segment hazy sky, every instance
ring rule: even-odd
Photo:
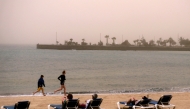
[[[56,38],[56,31],[57,33],[57,40],[63,44],[67,40],[71,38],[76,42],[81,43],[82,39],[84,38],[86,42],[94,44],[102,40],[104,44],[106,43],[105,34],[110,36],[109,42],[112,43],[111,37],[116,37],[116,43],[120,43],[125,40],[129,40],[130,44],[136,39],[143,37],[148,41],[152,39],[156,41],[161,37],[163,39],[167,39],[171,36],[176,42],[179,35],[180,36],[190,39],[190,0],[0,0],[0,44],[38,44],[36,43],[44,44],[55,44]]]

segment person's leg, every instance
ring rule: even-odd
[[[64,88],[64,94],[66,97],[66,88],[64,84],[62,88]]]
[[[131,97],[133,98],[130,98],[127,102],[127,104],[134,103],[135,102],[135,98]]]
[[[130,98],[127,102],[127,104],[130,104],[131,103],[131,99]]]
[[[56,93],[58,91],[62,90],[64,85],[60,85],[62,86],[58,89],[53,92]]]
[[[46,96],[44,92],[44,89],[42,88],[41,87],[43,95]]]
[[[41,90],[40,86],[35,93],[34,91],[33,94],[33,95]]]

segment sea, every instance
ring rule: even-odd
[[[124,51],[116,50],[60,50],[38,49],[37,50],[36,45],[0,45],[0,96],[21,95],[32,95],[32,91],[33,92],[37,90],[37,82],[40,77],[40,75],[44,75],[45,87],[45,93],[48,95],[52,95],[54,91],[60,87],[60,83],[57,78],[61,75],[63,70],[67,71],[66,72],[66,79],[65,84],[67,93],[79,93],[77,94],[86,93],[140,93],[163,92],[190,92],[190,51],[140,51],[128,50]],[[61,94],[64,92],[62,91],[55,93],[57,94]]]

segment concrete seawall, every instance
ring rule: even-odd
[[[137,47],[121,46],[92,46],[94,45],[90,46],[83,46],[79,45],[77,46],[61,45],[55,45],[37,44],[37,49],[48,49],[63,50],[147,50],[162,51],[190,51],[190,47]]]

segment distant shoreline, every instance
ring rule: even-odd
[[[137,51],[135,50],[141,51],[139,50],[155,51],[190,51],[190,47],[144,47],[128,46],[106,46],[90,45],[83,46],[81,45],[57,45],[41,44],[37,44],[37,49],[47,49],[62,50],[133,50]]]
[[[165,91],[161,92],[132,92],[124,93],[126,92],[120,93],[101,93],[101,92],[96,94],[101,95],[107,95],[122,94],[127,94],[125,95],[130,94],[152,94],[167,93],[190,93],[189,91],[183,92],[178,91],[174,92],[170,91]],[[22,97],[27,96],[43,96],[42,93],[38,93],[34,95],[33,94],[29,94],[17,95],[0,95],[0,97],[15,97],[24,96]],[[78,95],[91,95],[95,93],[97,92],[91,93],[93,92],[89,93],[74,93],[70,92],[71,94]],[[60,96],[61,95],[62,97],[63,94],[46,94],[46,96]]]
[[[123,94],[121,93],[125,94],[129,94],[134,93],[132,94],[139,93],[161,93],[168,92],[177,93],[190,92],[190,87],[182,87],[184,88],[180,87],[182,88],[178,87],[174,87],[170,88],[150,88],[140,89],[136,89],[120,90],[101,90],[85,91],[67,91],[67,93],[78,94],[90,94],[94,93],[101,94]],[[32,96],[33,94],[32,92],[24,92],[20,91],[23,93],[0,93],[0,97],[5,96]],[[57,95],[57,96],[59,95],[63,95],[63,91],[57,92],[59,93],[54,94],[54,92],[50,91],[46,91],[45,89],[45,94],[48,95],[52,96]],[[39,93],[34,94],[37,96],[40,95],[42,95],[40,91]]]
[[[114,94],[118,95],[127,94],[125,95],[136,94],[154,94],[169,93],[190,93],[188,92],[142,92],[140,93],[136,92],[133,92],[129,93],[96,93],[99,95],[116,95]],[[33,95],[32,94],[18,95],[0,95],[0,98],[5,97],[30,97],[34,96],[38,97],[39,96],[44,96],[40,93]],[[72,93],[70,94],[77,95],[91,95],[94,93]],[[64,94],[46,94],[46,96],[53,96],[51,97],[56,96],[61,96]]]

